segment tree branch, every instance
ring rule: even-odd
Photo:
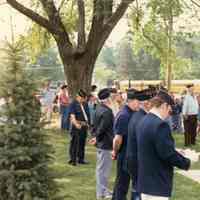
[[[55,23],[55,22],[59,16],[58,10],[57,10],[53,0],[39,0],[41,3],[43,7],[43,8],[45,11],[50,21]]]
[[[200,1],[199,3],[195,2],[197,1],[191,0],[192,3],[196,5],[196,6],[200,8]]]
[[[64,40],[67,44],[65,45],[70,45],[68,46],[72,47],[72,44],[69,38],[69,36],[65,28],[64,24],[63,24],[58,11],[55,5],[53,0],[39,0],[41,3],[49,19],[50,23],[54,26],[57,31],[57,36],[62,37],[63,37],[62,40]]]
[[[85,5],[83,0],[77,0],[78,10],[79,17],[78,24],[78,41],[77,45],[78,43],[77,48],[78,48],[77,50],[81,52],[84,51],[86,42],[85,33]]]
[[[58,8],[58,12],[60,13],[60,11],[62,8],[66,0],[62,0]],[[67,1],[68,1],[69,0],[67,0]]]
[[[93,14],[92,23],[88,38],[86,46],[87,47],[85,48],[91,52],[96,53],[96,47],[92,48],[94,46],[95,42],[95,39],[96,41],[98,37],[99,38],[102,33],[104,18],[103,9],[104,3],[103,5],[103,0],[93,0]]]
[[[104,26],[104,32],[111,32],[120,19],[122,18],[128,7],[134,0],[122,0],[121,2],[114,13],[112,15]]]
[[[112,16],[113,10],[113,0],[104,0],[104,23],[106,23],[108,19]]]
[[[56,31],[53,25],[45,18],[41,16],[32,10],[24,6],[15,0],[6,0],[9,5],[32,20],[41,26],[47,29],[50,33],[55,34],[56,32]]]
[[[163,53],[163,50],[156,41],[155,41],[145,33],[144,29],[142,29],[142,33],[144,37],[152,43],[158,50],[159,51],[162,53]]]
[[[110,34],[116,25],[123,16],[128,8],[128,6],[135,0],[122,0],[120,4],[119,5],[116,10],[108,20],[106,24],[104,25],[102,35],[103,36],[101,42],[100,47],[103,44]]]

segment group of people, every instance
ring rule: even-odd
[[[186,170],[190,168],[190,160],[184,156],[184,152],[180,152],[176,150],[172,134],[172,129],[168,119],[179,112],[183,115],[185,142],[186,146],[196,143],[196,139],[197,121],[199,109],[197,98],[193,93],[192,85],[187,86],[187,92],[180,106],[166,90],[159,90],[155,88],[151,88],[140,91],[133,89],[129,89],[126,94],[120,92],[113,88],[105,88],[96,93],[94,87],[89,97],[85,91],[79,90],[74,100],[70,101],[67,92],[67,86],[63,84],[58,99],[60,103],[61,125],[61,129],[68,129],[71,137],[69,149],[69,155],[70,159],[68,163],[73,166],[80,164],[89,164],[85,159],[85,148],[89,129],[93,137],[88,143],[95,145],[97,149],[96,176],[96,195],[97,199],[126,200],[130,182],[132,187],[131,196],[131,200],[166,200],[170,198],[172,190],[173,180],[173,168],[176,167]],[[117,168],[116,177],[113,192],[108,189],[108,182],[112,166],[112,160],[117,160]]]
[[[96,169],[97,191],[96,195],[98,199],[111,197],[111,194],[108,189],[108,178],[110,173],[112,160],[111,159],[117,160],[117,171],[115,183],[112,195],[112,200],[126,200],[130,182],[132,179],[132,199],[140,199],[144,200],[153,199],[167,199],[171,196],[173,173],[173,166],[187,170],[190,166],[190,160],[185,157],[175,149],[174,143],[169,125],[165,120],[171,114],[174,103],[173,99],[164,91],[158,91],[154,92],[148,90],[140,91],[136,91],[132,90],[127,92],[127,102],[117,114],[114,118],[112,111],[112,102],[110,99],[110,94],[109,89],[104,89],[99,92],[98,96],[101,103],[100,104],[96,111],[94,122],[94,133],[95,137],[91,142],[97,146],[97,165]]]
[[[152,88],[139,91],[132,89],[127,90],[126,101],[123,101],[123,95],[115,89],[105,88],[98,92],[96,99],[93,95],[88,98],[86,93],[82,90],[78,92],[76,98],[69,105],[68,111],[70,124],[70,131],[71,139],[69,151],[70,157],[69,164],[73,165],[82,164],[87,164],[85,157],[85,147],[87,135],[87,131],[89,127],[93,137],[88,143],[95,145],[97,149],[96,176],[96,195],[97,199],[126,200],[130,182],[132,183],[131,199],[134,200],[166,200],[170,198],[172,190],[173,180],[173,168],[177,167],[181,169],[188,170],[191,162],[189,158],[184,157],[184,152],[180,152],[176,150],[170,126],[167,120],[174,111],[175,103],[172,97],[168,94],[166,90],[157,90]],[[115,184],[112,193],[108,188],[108,180],[111,172],[112,160],[117,160],[117,168]],[[95,102],[95,110],[91,113],[89,107],[91,98],[93,103]],[[186,101],[183,106],[183,114],[184,112],[184,106],[187,107]],[[187,113],[189,119],[190,113]]]

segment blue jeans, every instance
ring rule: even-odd
[[[62,129],[66,130],[68,126],[68,121],[67,123],[68,119],[67,120],[68,116],[68,106],[62,105],[60,105],[60,109],[61,119],[61,129]]]

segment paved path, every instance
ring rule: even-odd
[[[186,171],[178,170],[177,173],[181,174],[199,183],[200,185],[200,170],[192,170]]]
[[[200,184],[200,169],[192,169],[188,171],[181,170],[177,170],[176,172],[197,182]],[[184,155],[187,157],[191,159],[199,162],[200,158],[200,152],[197,152],[193,150],[189,149],[185,150],[184,150],[187,155]]]

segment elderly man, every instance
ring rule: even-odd
[[[108,189],[108,179],[110,174],[112,163],[111,155],[113,138],[113,128],[114,116],[111,107],[112,104],[110,96],[110,92],[108,88],[106,88],[99,91],[98,96],[100,103],[97,107],[95,114],[94,121],[94,130],[93,128],[95,138],[90,142],[96,142],[97,152],[96,177],[96,193],[97,199],[106,198],[108,198],[112,197],[110,192]]]
[[[183,106],[182,110],[184,121],[184,128],[185,142],[185,146],[192,145],[190,144],[195,145],[196,141],[197,129],[197,117],[199,109],[199,107],[197,99],[193,91],[193,85],[187,85],[187,93],[185,97],[183,102]]]
[[[126,194],[127,196],[130,181],[130,177],[128,172],[126,168],[125,169],[126,161],[126,150],[127,146],[128,128],[128,124],[131,117],[133,113],[139,110],[139,101],[141,97],[141,92],[134,91],[132,90],[127,92],[127,104],[120,110],[115,119],[114,126],[114,132],[115,136],[113,142],[113,151],[112,153],[113,159],[117,159],[117,173],[116,178],[112,200],[126,200]]]
[[[150,94],[151,91],[147,90],[143,90],[145,91],[141,91],[144,93],[141,99],[140,100],[140,109],[139,111],[134,113],[131,118],[129,122],[128,129],[128,133],[127,148],[126,153],[127,165],[128,171],[132,180],[132,200],[140,200],[140,194],[136,191],[137,175],[137,145],[136,132],[136,128],[143,117],[148,113],[152,106],[151,102],[149,100],[153,97],[153,93]]]

